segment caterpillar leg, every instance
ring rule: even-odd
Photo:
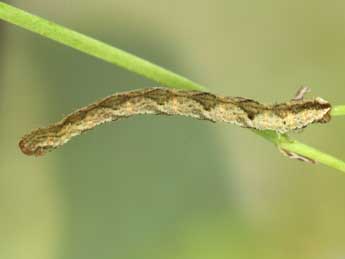
[[[292,152],[282,148],[278,147],[279,151],[285,156],[286,156],[291,159],[296,159],[303,162],[314,164],[316,164],[316,161],[312,159],[305,156],[300,155],[296,153]]]
[[[299,100],[303,100],[305,95],[310,92],[311,92],[311,89],[307,86],[301,86],[296,93],[292,100],[298,101]]]

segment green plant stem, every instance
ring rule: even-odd
[[[345,116],[345,105],[338,105],[340,106],[335,106],[333,107],[331,112],[331,116]]]
[[[204,87],[192,81],[145,60],[95,39],[61,26],[57,24],[4,3],[0,1],[0,18],[6,21],[61,43],[78,50],[129,70],[164,85],[171,87],[182,87],[188,89],[193,89],[206,90]]]
[[[148,78],[168,87],[199,90],[206,90],[206,88],[190,80],[145,60],[92,38],[61,26],[49,21],[16,8],[2,2],[0,2],[0,18],[6,21],[71,47],[90,55],[119,66]],[[262,131],[252,130],[257,134],[281,148],[310,158],[323,164],[341,171],[345,173],[345,162],[340,160],[297,141],[289,139],[287,136],[271,131]],[[345,115],[345,105],[332,107],[332,116],[336,116]]]
[[[324,153],[314,148],[304,144],[298,141],[290,139],[287,135],[281,135],[273,131],[268,130],[264,131],[253,130],[256,134],[263,137],[274,144],[279,148],[284,149],[289,151],[312,159],[320,163],[336,169],[340,171],[345,172],[345,162],[330,155]]]

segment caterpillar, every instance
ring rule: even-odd
[[[319,97],[311,99],[302,99],[307,89],[303,87],[291,101],[269,105],[262,104],[254,100],[241,97],[233,97],[219,96],[208,92],[172,89],[160,87],[153,87],[114,94],[73,112],[60,121],[47,127],[37,129],[22,137],[19,143],[19,147],[24,154],[29,155],[41,156],[52,150],[61,146],[72,138],[105,122],[114,121],[136,115],[146,114],[165,115],[179,115],[214,122],[232,123],[241,127],[262,130],[272,130],[283,134],[303,128],[314,123],[327,123],[331,118],[330,114],[331,104]]]

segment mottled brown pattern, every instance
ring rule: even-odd
[[[261,104],[253,100],[249,99],[242,99],[238,104],[241,109],[247,113],[248,117],[250,120],[254,120],[255,116],[265,109],[265,107]]]
[[[209,111],[214,108],[219,104],[219,100],[218,100],[217,96],[214,95],[206,92],[198,92],[190,95],[190,99],[191,99],[197,102],[207,111]]]
[[[122,104],[126,103],[130,98],[130,96],[122,95],[113,95],[115,96],[110,96],[110,97],[103,100],[97,105],[98,107],[114,109],[118,109],[120,108]]]
[[[146,92],[144,95],[144,97],[148,98],[154,101],[156,104],[161,105],[165,104],[166,103],[173,97],[172,94],[168,94],[170,93],[166,90],[168,89],[160,88],[156,88]]]
[[[72,138],[103,123],[140,114],[173,115],[180,115],[215,122],[223,122],[232,123],[243,127],[261,130],[273,130],[280,133],[285,133],[305,127],[313,123],[324,123],[330,120],[331,105],[320,98],[305,100],[300,99],[273,105],[265,105],[253,100],[240,97],[224,97],[205,92],[162,88],[148,88],[128,92],[118,93],[103,99],[72,113],[59,122],[45,128],[37,129],[26,135],[19,141],[19,146],[24,154],[38,156],[61,146]]]

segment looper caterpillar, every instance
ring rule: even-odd
[[[115,94],[98,101],[76,111],[67,116],[62,120],[45,128],[39,128],[22,137],[19,143],[19,147],[24,154],[40,156],[68,142],[71,138],[106,122],[141,114],[172,115],[180,115],[215,122],[223,122],[235,124],[241,127],[262,130],[271,130],[281,133],[291,132],[305,127],[313,123],[327,123],[331,118],[330,113],[331,107],[330,103],[318,97],[313,99],[303,99],[303,95],[307,92],[307,88],[303,88],[296,94],[295,98],[287,102],[269,105],[262,104],[254,100],[240,97],[227,97],[215,95],[207,92],[172,89],[157,87],[124,92]]]

